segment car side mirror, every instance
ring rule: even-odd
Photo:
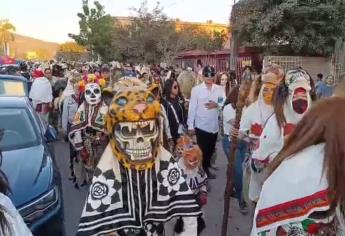
[[[58,135],[56,130],[53,126],[49,125],[48,124],[47,129],[45,135],[46,141],[49,142],[57,141],[58,139]]]

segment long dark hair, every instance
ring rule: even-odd
[[[225,95],[228,96],[232,89],[236,86],[237,86],[236,75],[234,72],[229,72],[231,73],[225,72],[219,72],[221,73],[217,73],[216,77],[215,84],[220,85],[221,81],[221,77],[224,75],[228,76],[227,77],[227,81],[225,85]]]
[[[328,181],[329,195],[331,202],[331,210],[335,210],[335,208],[345,202],[345,189],[343,185],[345,178],[345,131],[345,125],[344,121],[345,113],[345,98],[337,97],[332,97],[320,100],[304,115],[302,119],[297,125],[293,133],[288,138],[283,148],[269,166],[269,173],[271,174],[281,163],[292,155],[297,153],[310,146],[325,143],[324,164],[324,171]]]
[[[164,85],[163,92],[163,97],[165,97],[165,99],[169,100],[171,99],[170,96],[171,91],[174,84],[176,81],[178,88],[178,97],[182,98],[182,96],[179,84],[176,79],[175,79],[169,78],[171,79],[166,80]]]

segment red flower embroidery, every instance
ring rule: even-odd
[[[251,127],[251,134],[252,134],[259,137],[261,134],[263,130],[262,126],[260,124],[256,123],[254,123]]]
[[[309,224],[307,230],[307,232],[313,235],[317,233],[318,233],[318,232],[320,228],[320,224]]]
[[[296,126],[293,124],[289,123],[285,125],[284,128],[284,136],[290,135],[294,130]]]

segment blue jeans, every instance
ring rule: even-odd
[[[233,184],[235,191],[235,196],[239,201],[239,202],[243,201],[243,194],[242,190],[243,186],[243,163],[245,159],[247,150],[247,144],[246,142],[242,140],[238,140],[238,143],[236,153],[236,159],[234,165],[234,169]],[[231,143],[228,136],[224,136],[223,141],[223,149],[225,154],[228,159],[230,157],[229,156],[231,148]]]

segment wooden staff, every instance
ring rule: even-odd
[[[227,181],[224,196],[224,210],[222,226],[222,236],[227,236],[228,220],[230,205],[231,194],[233,186],[233,181],[234,165],[236,158],[236,152],[238,143],[238,139],[237,135],[233,135],[231,132],[231,149],[229,155],[229,159],[227,167]],[[248,97],[252,82],[252,76],[250,72],[246,72],[239,91],[237,104],[236,107],[236,111],[235,122],[233,126],[235,129],[239,130],[243,107],[245,106],[247,97]]]

